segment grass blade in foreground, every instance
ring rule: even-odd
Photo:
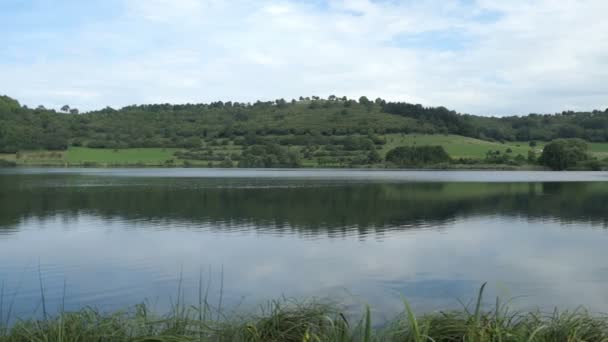
[[[103,314],[91,308],[86,308],[78,312],[64,312],[56,316],[48,315],[42,320],[18,320],[15,324],[0,331],[0,342],[43,341],[234,341],[262,342],[273,341],[315,342],[319,341],[356,342],[386,341],[390,342],[467,341],[473,342],[500,341],[509,342],[554,341],[608,341],[608,316],[592,315],[584,310],[546,314],[538,311],[526,313],[510,313],[508,309],[496,302],[496,307],[485,311],[482,304],[484,285],[480,288],[474,312],[465,309],[456,311],[432,313],[416,316],[408,302],[404,300],[404,314],[382,327],[373,327],[371,310],[368,306],[358,324],[351,325],[337,307],[313,302],[297,302],[286,300],[270,302],[258,315],[228,317],[206,302],[200,302],[194,306],[187,306],[181,301],[173,307],[172,313],[161,317],[152,314],[144,303],[131,310],[109,314]]]

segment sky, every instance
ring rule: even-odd
[[[446,107],[464,113],[483,115],[518,115],[576,110],[607,109],[608,98],[608,0],[598,0],[222,0],[0,0],[0,36],[4,45],[0,50],[0,94],[6,94],[31,107],[41,105],[55,109],[67,104],[82,111],[147,103],[195,103],[217,101],[249,102],[314,95],[324,97],[335,95],[356,98],[360,96]]]

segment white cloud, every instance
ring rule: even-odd
[[[479,114],[525,114],[529,112],[553,112],[568,109],[602,109],[608,105],[608,24],[603,18],[608,6],[604,0],[566,1],[499,1],[481,0],[474,4],[457,0],[410,2],[355,0],[336,0],[309,2],[278,0],[250,1],[186,0],[121,0],[125,11],[110,17],[101,16],[67,30],[58,31],[51,25],[36,29],[47,37],[44,46],[54,46],[51,50],[36,49],[36,35],[27,34],[26,46],[11,47],[10,51],[18,51],[19,59],[0,54],[0,70],[3,91],[32,106],[39,104],[58,106],[65,102],[86,109],[150,102],[200,102],[218,100],[253,101],[257,99],[292,98],[302,95],[344,95],[355,97],[362,95],[444,106],[463,112]],[[10,31],[12,42],[26,33]]]

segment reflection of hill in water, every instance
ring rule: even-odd
[[[0,224],[6,228],[13,226],[25,218],[43,218],[56,215],[75,216],[86,214],[108,219],[148,221],[156,225],[169,222],[180,222],[216,225],[222,229],[251,229],[270,230],[277,233],[296,230],[304,234],[336,235],[357,233],[361,234],[374,233],[390,230],[443,225],[458,217],[488,215],[520,216],[530,219],[554,219],[564,222],[586,222],[608,226],[608,183],[373,183],[284,180],[280,181],[186,179],[139,179],[67,176],[69,175],[21,176],[0,176]]]

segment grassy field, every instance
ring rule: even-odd
[[[72,147],[65,153],[64,160],[70,164],[94,163],[103,164],[131,164],[158,165],[162,164],[166,161],[174,158],[173,154],[180,149],[162,148],[144,148],[122,149],[118,150],[110,149],[95,149],[80,147]]]
[[[94,149],[83,147],[71,147],[66,151],[22,151],[16,154],[0,154],[0,159],[16,162],[18,165],[29,166],[39,165],[48,166],[196,166],[203,167],[220,165],[223,158],[239,156],[244,148],[231,142],[227,145],[215,144],[206,144],[203,148],[203,157],[197,160],[186,160],[178,158],[174,154],[182,149],[169,148]],[[381,137],[385,139],[386,143],[379,152],[382,157],[390,150],[399,146],[424,145],[438,145],[443,146],[452,158],[484,159],[488,150],[506,153],[510,148],[512,156],[520,155],[527,157],[528,151],[532,149],[527,142],[510,142],[500,143],[481,140],[455,135],[388,134]],[[342,155],[320,158],[313,155],[302,159],[302,167],[340,167],[349,166],[347,158],[354,157],[366,158],[368,151],[344,151]],[[590,150],[593,155],[601,159],[608,158],[608,143],[589,143]],[[533,150],[540,156],[544,143],[539,142]],[[328,152],[328,146],[321,146],[315,151]],[[303,150],[306,146],[291,146],[290,149]]]
[[[590,143],[589,145],[589,149],[593,154],[599,158],[608,158],[608,143]]]
[[[405,135],[395,134],[385,135],[387,143],[383,148],[383,153],[389,152],[389,150],[398,146],[425,145],[438,145],[443,146],[452,158],[465,158],[482,159],[485,157],[488,150],[498,150],[504,153],[511,148],[513,155],[521,154],[525,157],[530,149],[528,142],[506,142],[503,144],[455,135],[427,135],[413,134]],[[542,149],[542,145],[540,144],[534,149],[539,153]],[[608,144],[605,145],[608,149]]]
[[[21,151],[15,154],[1,154],[0,159],[17,162],[18,165],[71,166],[94,165],[106,166],[121,165],[134,165],[153,166],[164,165],[166,161],[176,158],[172,155],[180,149],[162,148],[145,148],[123,149],[116,150],[110,149],[95,149],[80,147],[71,147],[66,151]]]

